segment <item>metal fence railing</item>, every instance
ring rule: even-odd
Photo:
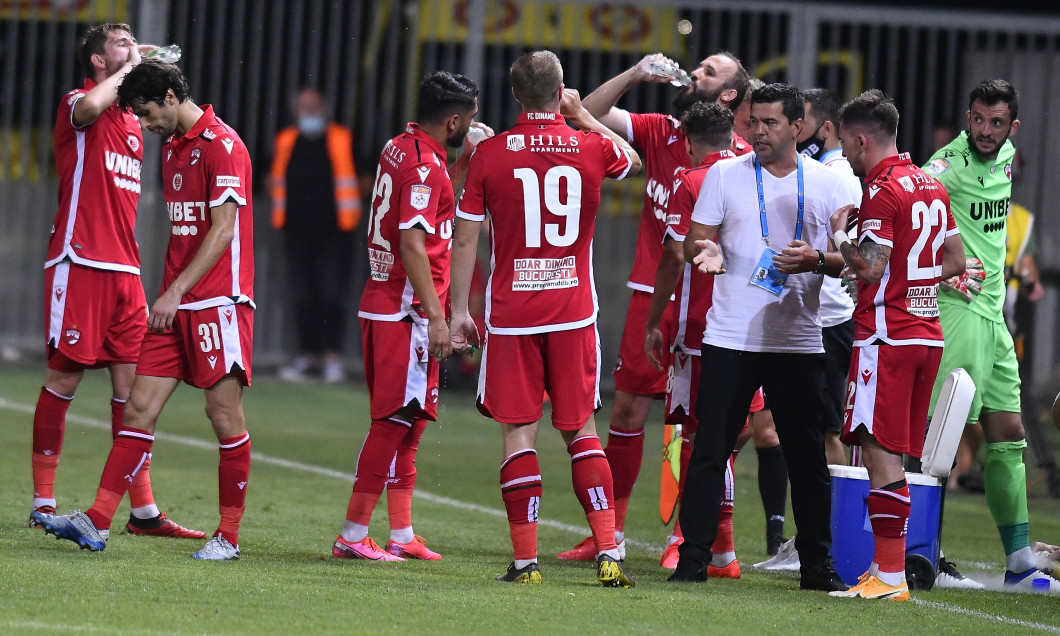
[[[734,51],[752,73],[767,81],[784,80],[805,87],[825,85],[847,98],[868,87],[879,87],[895,97],[901,111],[900,147],[926,159],[933,125],[942,122],[961,125],[971,84],[988,76],[1008,76],[1022,92],[1022,129],[1018,138],[1024,173],[1015,186],[1015,199],[1044,214],[1060,194],[1049,150],[1060,142],[1060,118],[1048,108],[1060,83],[1060,19],[1049,16],[1024,17],[963,11],[869,8],[759,0],[664,1],[617,3],[521,0],[316,0],[261,2],[250,0],[85,0],[73,3],[41,3],[25,0],[0,7],[0,168],[0,344],[21,348],[39,348],[43,251],[56,200],[51,133],[58,98],[80,82],[73,46],[86,25],[106,20],[130,21],[142,41],[179,43],[184,51],[183,67],[197,102],[210,103],[242,136],[254,160],[258,197],[256,358],[264,363],[279,359],[289,338],[279,240],[266,224],[268,203],[263,193],[274,133],[290,120],[291,98],[299,86],[314,85],[326,93],[335,119],[354,129],[358,170],[373,173],[379,148],[413,116],[418,77],[436,67],[466,73],[481,84],[480,120],[502,129],[514,122],[517,110],[508,85],[507,66],[524,50],[549,47],[564,61],[566,83],[587,93],[649,52],[662,51],[690,67],[719,48]],[[600,325],[606,360],[614,360],[628,296],[625,289],[644,180],[608,186],[596,237],[597,277],[603,309]],[[1047,286],[1047,297],[1038,304],[1038,341],[1033,370],[1038,382],[1049,381],[1060,359],[1055,319],[1060,287],[1060,222],[1040,213],[1038,238]],[[148,141],[139,229],[148,294],[157,288],[167,228],[158,192],[157,142]],[[633,89],[619,104],[633,111],[667,112],[672,92],[668,86],[655,85]],[[367,273],[362,257],[351,277],[359,283]],[[675,29],[681,19],[693,26],[687,35]],[[358,283],[349,304],[352,312],[359,294]]]

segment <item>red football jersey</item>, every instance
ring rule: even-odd
[[[878,340],[894,345],[943,346],[943,333],[938,319],[937,290],[941,278],[944,239],[959,232],[949,209],[949,197],[942,183],[913,164],[907,152],[881,161],[865,179],[866,189],[863,195],[858,221],[858,236],[892,248],[889,260],[881,280],[871,285],[858,281],[858,299],[854,314],[856,328],[855,346],[871,344]]]
[[[706,323],[706,315],[711,305],[714,276],[701,273],[689,263],[685,263],[676,287],[675,295],[678,304],[671,316],[672,324],[671,331],[674,335],[673,347],[691,355],[700,355]],[[720,160],[737,156],[731,150],[723,150],[709,154],[699,166],[683,171],[679,174],[679,184],[674,190],[667,219],[666,237],[683,242],[689,230],[692,212],[703,181],[710,167]]]
[[[652,293],[661,252],[671,198],[677,188],[679,172],[692,167],[679,121],[671,116],[652,113],[645,114],[629,113],[630,125],[627,135],[631,144],[641,154],[646,174],[646,188],[633,266],[627,285],[631,288]],[[751,151],[751,147],[734,133],[732,151],[739,156]]]
[[[141,189],[140,180],[143,155],[142,136],[137,118],[130,112],[122,109],[115,103],[108,108],[90,125],[78,129],[72,121],[74,105],[97,84],[91,79],[86,79],[83,88],[70,91],[60,102],[54,130],[56,165],[59,178],[59,204],[47,250],[45,267],[53,266],[65,258],[83,266],[140,274],[140,256],[134,233],[137,205]]]
[[[405,132],[387,142],[380,156],[368,229],[368,247],[371,276],[366,285],[360,301],[359,316],[366,319],[398,321],[408,316],[418,321],[427,321],[407,275],[401,257],[401,231],[418,227],[427,232],[425,247],[430,263],[435,290],[443,307],[447,307],[455,198],[447,167],[446,149],[413,123],[409,123]]]
[[[194,310],[236,303],[253,303],[254,258],[253,241],[252,173],[250,157],[238,134],[215,115],[211,105],[201,105],[204,114],[183,137],[172,136],[163,143],[163,192],[171,222],[171,235],[167,249],[161,290],[165,291],[194,258],[212,224],[210,209],[232,200],[238,207],[234,238],[219,259],[182,298],[180,308]]]
[[[576,131],[567,126],[561,114],[546,112],[523,112],[514,128],[479,143],[471,161],[458,216],[479,222],[490,216],[491,273],[486,296],[486,322],[490,333],[523,334],[575,329],[595,323],[598,307],[592,268],[592,240],[600,199],[600,187],[604,177],[623,178],[631,168],[631,158],[609,138],[595,131]]]

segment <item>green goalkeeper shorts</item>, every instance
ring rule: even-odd
[[[935,404],[946,376],[955,368],[964,368],[975,384],[976,390],[967,422],[972,423],[977,421],[982,410],[990,412],[1021,412],[1020,381],[1012,337],[1005,323],[991,321],[967,309],[940,303],[940,320],[945,340],[945,345],[939,371],[932,393],[931,404]]]

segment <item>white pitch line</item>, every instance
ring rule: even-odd
[[[21,630],[29,630],[62,632],[111,633],[122,634],[130,632],[127,627],[117,628],[101,627],[88,624],[59,624],[36,621],[8,621],[0,623],[0,626]],[[170,636],[174,634],[180,634],[185,632],[168,630],[164,631],[143,630],[138,625],[136,632],[142,634],[157,634]]]
[[[252,461],[342,480],[352,484],[355,474],[286,459],[252,451]],[[508,515],[505,511],[458,500],[424,491],[417,488],[414,492],[414,496],[426,501],[506,519]],[[155,432],[155,439],[211,451],[217,450],[217,443],[196,438],[162,432]],[[585,537],[590,533],[588,528],[547,519],[539,519],[539,525]],[[68,413],[67,421],[98,429],[111,431],[111,424],[98,419]],[[0,408],[30,414],[34,412],[34,406],[12,402],[0,396]],[[647,542],[626,537],[627,546],[633,546],[654,553],[661,553],[663,547]]]
[[[1030,628],[1052,633],[1060,634],[1060,627],[1042,623],[1026,621],[1009,617],[1001,616],[949,604],[927,601],[915,598],[911,598],[912,602],[918,605],[949,612],[967,615],[992,621],[1017,626]]]
[[[1008,624],[1060,634],[1060,627],[995,615],[954,605],[921,600],[912,598],[914,604],[954,613],[967,615],[1004,624]],[[354,475],[346,472],[272,456],[252,451],[252,460],[259,462],[341,480],[353,483]],[[484,514],[499,518],[508,518],[505,511],[434,494],[417,489],[414,495],[430,502]],[[156,432],[156,439],[212,451],[217,448],[216,443],[195,438],[161,432]],[[589,532],[586,528],[551,520],[541,519],[538,524],[582,536]],[[82,424],[90,427],[110,431],[110,423],[97,419],[68,413],[67,421]],[[34,406],[13,402],[0,397],[0,408],[30,414],[34,412]],[[656,553],[662,551],[660,546],[626,537],[627,544]]]

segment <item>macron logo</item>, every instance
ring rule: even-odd
[[[419,177],[421,182],[425,182],[426,179],[429,174],[431,169],[425,166],[417,168],[417,173]]]
[[[873,372],[869,370],[861,370],[861,374],[864,384],[868,384],[873,374]]]
[[[242,481],[237,483],[237,485],[241,491],[245,489],[247,483],[246,481]]]
[[[231,154],[234,146],[234,142],[230,139],[226,138],[221,140],[222,145],[223,145],[228,153]]]
[[[869,187],[869,194],[870,200],[879,192],[881,188],[878,186],[873,185]]]
[[[667,145],[670,145],[678,141],[678,136],[674,135],[671,135],[668,140]]]

